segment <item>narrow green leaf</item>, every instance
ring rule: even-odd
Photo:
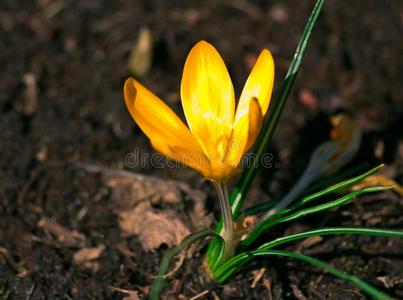
[[[361,279],[338,269],[332,265],[312,257],[298,253],[280,250],[258,250],[253,252],[253,256],[260,256],[273,255],[289,257],[297,259],[305,262],[324,270],[337,277],[344,281],[349,282],[355,285],[370,296],[380,300],[388,300],[392,299],[388,295],[377,289],[375,287]]]
[[[284,107],[297,75],[309,41],[313,29],[319,16],[325,0],[318,0],[313,9],[309,18],[298,45],[292,62],[289,68],[279,93],[278,98],[269,109],[269,115],[265,120],[258,138],[253,149],[254,156],[252,155],[251,167],[244,170],[240,179],[231,196],[231,201],[234,219],[237,217],[244,202],[245,196],[249,189],[253,180],[256,176],[258,170],[261,166],[261,157],[267,151],[268,144],[272,137],[282,113]]]
[[[310,195],[303,198],[300,203],[295,204],[295,207],[300,207],[300,205],[303,205],[325,196],[326,195],[340,191],[340,190],[348,188],[356,184],[367,177],[375,173],[381,168],[383,167],[383,164],[380,165],[362,174],[329,187],[322,190],[316,193]]]
[[[232,194],[230,199],[232,207],[233,219],[237,218],[239,214],[245,198],[245,196],[249,189],[253,180],[257,174],[258,168],[262,167],[260,163],[262,155],[266,152],[269,142],[274,132],[283,110],[285,104],[297,75],[308,44],[309,39],[324,4],[324,0],[317,0],[305,27],[298,45],[292,62],[289,68],[279,92],[277,100],[273,102],[269,110],[269,113],[262,126],[261,132],[253,149],[254,157],[251,167],[244,170],[241,177]],[[213,239],[210,243],[208,251],[208,260],[210,265],[215,263],[217,259],[213,254],[215,251],[216,244]],[[222,221],[221,219],[217,226],[216,232],[220,232],[222,227]]]
[[[266,219],[261,222],[268,222],[276,218],[279,216],[287,214],[309,203],[319,199],[325,196],[339,191],[350,187],[358,183],[365,178],[377,172],[381,168],[384,166],[382,164],[362,174],[334,185],[326,188],[313,194],[306,196],[299,201],[292,205],[281,210],[280,210]]]
[[[281,210],[276,213],[277,216],[282,215],[298,208],[305,204],[318,199],[332,193],[334,193],[352,186],[359,182],[365,178],[377,172],[384,165],[382,164],[362,174],[325,188],[322,190],[306,196],[291,206],[287,208]],[[245,212],[248,215],[255,214],[270,208],[275,205],[277,201],[271,200],[246,209]],[[273,215],[270,217],[273,218]]]
[[[349,178],[355,177],[358,173],[364,172],[369,169],[370,165],[367,163],[360,163],[360,164],[344,169],[344,168],[335,174],[324,178],[315,182],[310,186],[308,188],[305,195],[304,196],[315,192],[316,191],[324,189],[326,187],[332,186],[336,184]]]
[[[260,203],[257,204],[245,209],[244,212],[245,215],[248,216],[252,215],[256,215],[263,212],[267,211],[274,207],[278,202],[279,200],[276,198],[274,198],[267,201]]]
[[[360,235],[395,237],[403,237],[403,230],[395,229],[376,228],[364,227],[330,227],[328,228],[323,228],[311,230],[292,235],[281,237],[266,243],[257,248],[256,250],[269,250],[280,245],[314,236],[345,234]],[[219,282],[222,282],[229,278],[232,274],[239,270],[243,265],[250,261],[253,257],[249,252],[243,252],[234,257],[218,268],[214,274]]]
[[[282,250],[274,250],[258,249],[256,250],[242,253],[234,257],[219,268],[215,274],[217,279],[220,283],[224,282],[244,265],[259,256],[266,256],[270,255],[283,256],[297,259],[313,265],[324,270],[337,277],[347,282],[351,282],[358,287],[364,292],[376,299],[385,300],[392,299],[387,295],[371,285],[357,277],[346,273],[327,263],[303,254]]]
[[[314,236],[332,235],[341,234],[365,235],[372,236],[400,237],[403,237],[403,230],[393,229],[378,228],[362,227],[331,227],[327,228],[323,228],[311,230],[291,235],[278,238],[272,241],[266,243],[257,248],[260,250],[268,250],[277,246],[297,240],[303,239]]]
[[[269,218],[259,223],[243,242],[240,245],[240,250],[248,246],[257,238],[264,232],[276,225],[280,223],[291,221],[307,215],[319,212],[330,209],[339,207],[349,202],[355,198],[363,194],[377,192],[385,190],[390,189],[390,187],[371,187],[360,190],[352,192],[349,194],[332,201],[331,201],[311,207],[299,210],[288,215],[278,217],[277,219],[273,219]]]

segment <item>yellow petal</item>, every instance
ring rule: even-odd
[[[181,166],[176,165],[174,161],[181,163],[190,167],[198,171],[206,178],[208,178],[210,174],[210,165],[205,155],[201,151],[197,152],[190,152],[188,148],[184,148],[181,146],[172,146],[165,142],[161,139],[156,138],[156,139],[151,140],[151,143],[154,148],[165,156],[173,161],[169,161],[169,166],[177,168]]]
[[[270,101],[273,87],[274,77],[274,62],[271,54],[268,49],[264,49],[259,56],[246,82],[241,95],[237,108],[234,122],[233,131],[230,149],[235,147],[235,150],[229,151],[227,158],[228,162],[233,165],[238,163],[241,157],[253,144],[260,130],[261,124],[264,116],[267,111]]]
[[[274,82],[275,68],[273,58],[269,50],[264,49],[260,54],[246,82],[242,92],[240,98],[236,114],[235,121],[242,116],[238,114],[242,115],[243,111],[249,107],[248,103],[253,97],[257,98],[261,109],[262,115],[265,115],[269,106],[270,101]]]
[[[227,164],[224,164],[220,167],[214,168],[210,168],[208,171],[207,175],[204,176],[211,181],[216,182],[222,183],[223,182],[227,182],[229,178],[230,178],[237,174],[240,170],[238,167]]]
[[[261,109],[261,108],[256,98],[252,98],[255,100],[250,102],[249,116],[249,120],[248,137],[247,143],[244,152],[248,151],[255,141],[260,131],[263,119],[263,115]]]
[[[263,117],[261,111],[257,98],[253,97],[248,101],[249,107],[247,110],[248,114],[243,115],[243,117],[238,119],[234,127],[231,139],[228,148],[228,152],[226,158],[227,163],[233,166],[237,166],[239,163],[242,156],[250,147],[252,145],[258,134],[261,126]]]
[[[124,87],[124,96],[126,105],[132,117],[138,125],[151,141],[156,150],[171,158],[184,163],[193,168],[203,172],[208,162],[200,147],[192,135],[190,131],[180,119],[164,102],[133,78],[126,79]]]
[[[225,64],[216,49],[210,44],[204,41],[199,41],[192,49],[189,54],[185,63],[181,85],[181,95],[184,112],[191,131],[196,139],[203,149],[204,153],[211,159],[222,161],[225,155],[227,149],[228,141],[231,135],[235,107],[234,92],[233,86]]]

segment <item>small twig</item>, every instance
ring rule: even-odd
[[[221,300],[215,291],[212,291],[212,295],[214,300]]]
[[[260,269],[255,276],[253,281],[250,287],[252,288],[256,288],[257,283],[261,280],[266,270],[266,268],[264,267]]]
[[[272,281],[271,283],[271,278],[268,279],[264,278],[263,280],[263,284],[266,289],[267,289],[268,293],[268,300],[273,300],[272,293],[271,285]]]
[[[136,291],[124,289],[116,287],[110,286],[109,288],[113,290],[114,291],[120,292],[126,294],[128,294],[130,296],[134,295],[138,296],[138,292]]]
[[[20,204],[25,202],[24,200],[26,195],[29,191],[35,181],[39,176],[42,171],[42,168],[38,168],[31,173],[29,178],[25,185],[23,187],[21,191],[18,195],[17,199],[17,203]]]
[[[208,292],[210,291],[206,290],[202,292],[201,292],[194,296],[189,299],[190,300],[195,300],[199,299],[204,296],[208,294]]]
[[[315,279],[314,285],[316,286],[320,285],[319,284],[322,280],[324,276],[324,274],[321,274],[317,279],[316,281]]]
[[[34,290],[35,290],[35,283],[33,283],[28,291],[27,296],[25,299],[26,300],[30,300]]]
[[[299,288],[296,284],[291,284],[291,288],[294,296],[299,300],[308,300],[308,299]]]

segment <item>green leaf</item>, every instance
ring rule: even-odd
[[[257,238],[263,233],[274,226],[280,223],[291,221],[307,215],[319,212],[330,209],[339,207],[349,202],[355,198],[363,194],[377,192],[385,190],[390,189],[390,187],[370,187],[352,192],[350,194],[343,196],[335,200],[331,201],[311,207],[305,208],[284,216],[281,216],[275,219],[269,218],[259,223],[243,242],[240,244],[240,249],[244,248],[248,246]],[[308,198],[305,203],[309,202],[313,198]]]
[[[265,219],[261,222],[268,222],[280,216],[291,212],[309,203],[322,198],[327,195],[331,194],[350,187],[358,183],[367,177],[377,172],[381,168],[384,166],[382,164],[362,174],[334,185],[326,188],[313,194],[306,196],[299,201],[292,205],[276,212],[276,213]]]
[[[279,199],[278,198],[274,198],[267,201],[260,203],[257,204],[245,209],[243,213],[247,216],[254,215],[260,214],[259,213],[267,211],[274,207],[279,201]]]
[[[232,205],[233,218],[234,220],[238,217],[241,208],[244,202],[245,196],[249,189],[254,178],[256,177],[258,169],[261,165],[260,163],[262,155],[266,152],[269,142],[276,128],[286,102],[298,73],[303,58],[313,29],[319,16],[325,0],[317,0],[305,27],[294,55],[293,60],[289,68],[279,92],[277,100],[273,102],[269,110],[268,116],[263,123],[261,131],[253,149],[253,160],[250,168],[244,170],[240,179],[234,190],[230,200]],[[210,242],[208,253],[208,260],[210,265],[215,263],[218,259],[213,254],[215,251],[216,244],[214,240]],[[222,226],[222,220],[218,223],[216,231],[220,233]]]
[[[387,295],[380,291],[368,283],[355,276],[346,273],[327,263],[306,255],[294,252],[287,251],[283,250],[271,250],[257,249],[259,250],[252,251],[238,255],[235,259],[228,261],[223,267],[232,264],[236,264],[238,268],[238,266],[247,262],[256,257],[261,256],[273,255],[289,257],[297,259],[313,265],[328,272],[333,275],[347,282],[353,283],[355,285],[370,296],[380,300],[387,300],[392,299]],[[227,274],[228,270],[226,270],[227,272],[223,272],[219,282],[222,282],[228,278]]]
[[[365,178],[377,172],[384,165],[382,164],[364,173],[349,179],[345,180],[341,182],[325,188],[322,190],[306,196],[291,206],[283,209],[277,212],[276,215],[281,215],[300,207],[305,204],[325,196],[326,195],[337,192],[341,190],[352,186],[359,182]],[[245,210],[245,214],[249,215],[256,214],[265,210],[272,208],[278,201],[274,200],[269,201],[265,202],[252,207]],[[273,215],[269,217],[273,219]]]
[[[372,236],[402,237],[403,237],[403,230],[393,229],[378,228],[362,227],[330,227],[328,228],[323,228],[311,230],[283,237],[278,238],[274,240],[261,245],[258,249],[263,250],[267,250],[278,246],[287,243],[297,240],[303,239],[314,236],[332,235],[341,234],[365,235]]]
[[[316,191],[320,190],[333,185],[337,184],[338,182],[346,180],[348,178],[352,178],[352,176],[356,177],[358,173],[364,172],[369,169],[370,165],[367,163],[360,163],[360,164],[344,169],[344,168],[335,174],[328,177],[326,177],[315,182],[311,185],[310,185],[306,191],[306,195],[313,193]]]

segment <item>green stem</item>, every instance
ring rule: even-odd
[[[235,251],[234,237],[233,226],[232,214],[231,207],[229,200],[229,196],[227,183],[214,182],[219,198],[220,207],[222,216],[224,221],[224,226],[220,234],[224,240],[224,250],[223,254],[219,263],[222,263],[232,257]]]
[[[227,184],[225,183],[214,182],[214,185],[217,191],[219,198],[220,207],[222,216],[224,221],[224,226],[223,231],[225,234],[232,235],[233,227],[231,206],[230,206],[228,190]]]

